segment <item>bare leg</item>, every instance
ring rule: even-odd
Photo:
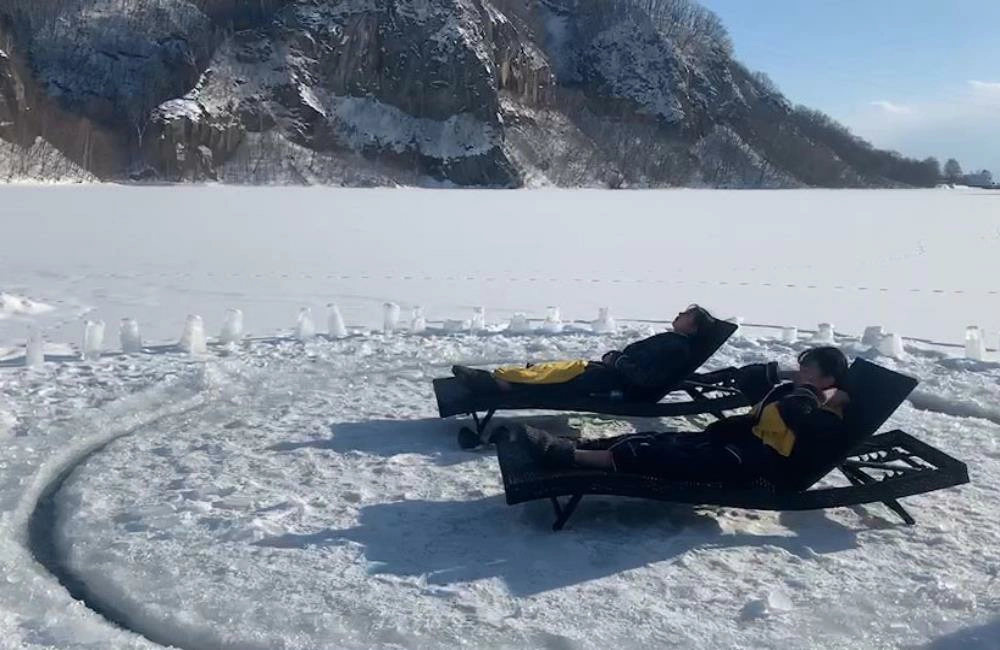
[[[585,450],[577,449],[574,453],[574,462],[577,466],[589,468],[593,468],[614,471],[615,467],[613,461],[613,457],[611,452],[606,450]]]

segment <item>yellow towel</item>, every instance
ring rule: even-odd
[[[558,384],[565,383],[583,374],[589,362],[585,360],[575,360],[571,361],[561,361],[545,362],[533,365],[529,368],[521,367],[508,367],[500,368],[494,371],[494,376],[498,379],[512,383],[525,384]]]

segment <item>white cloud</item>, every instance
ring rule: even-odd
[[[955,156],[968,169],[988,168],[995,171],[1000,170],[1000,151],[995,144],[1000,141],[1000,81],[964,80],[934,97],[921,100],[916,98],[904,105],[885,100],[874,101],[857,105],[837,116],[856,133],[879,147],[898,150],[905,155],[921,158],[932,155],[942,160]]]
[[[981,93],[996,94],[1000,95],[1000,81],[995,82],[991,81],[971,80],[968,82],[973,90]]]
[[[913,113],[913,109],[908,106],[897,104],[887,100],[877,100],[871,102],[871,105],[880,108],[886,113],[894,115],[908,115]]]
[[[974,79],[969,81],[969,85],[978,90],[1000,91],[1000,81],[981,81]]]

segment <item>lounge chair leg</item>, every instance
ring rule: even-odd
[[[860,485],[874,482],[873,478],[857,469],[849,467],[841,466],[839,469],[853,485]],[[898,500],[892,499],[880,502],[895,513],[903,520],[906,525],[915,525],[915,520],[899,502]]]
[[[896,500],[888,500],[881,502],[887,507],[901,517],[906,525],[915,525],[915,520],[901,504]]]
[[[561,506],[557,498],[553,497],[550,498],[557,518],[552,527],[552,530],[557,532],[563,529],[569,518],[571,517],[583,496],[582,494],[576,494],[571,497],[565,506]]]
[[[487,427],[490,422],[496,411],[495,409],[491,409],[485,415],[481,422],[477,417],[476,419],[477,433],[482,437]],[[489,442],[489,441],[484,439],[484,442]]]

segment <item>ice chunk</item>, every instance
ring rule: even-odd
[[[819,323],[817,331],[812,341],[819,344],[831,345],[835,343],[834,334],[834,325],[830,323]]]
[[[897,359],[901,359],[905,357],[905,353],[902,338],[899,334],[891,333],[887,333],[882,338],[878,346],[880,354]]]
[[[33,327],[29,331],[26,347],[25,366],[32,368],[38,368],[44,365],[44,338],[40,331]]]
[[[470,324],[470,331],[474,333],[479,332],[485,329],[485,307],[479,306],[474,308],[473,313],[474,311]]]
[[[178,346],[180,349],[193,355],[198,355],[207,353],[207,344],[205,334],[203,321],[201,317],[197,315],[188,315],[185,324]]]
[[[563,329],[563,325],[560,314],[560,310],[558,306],[548,306],[546,317],[542,327],[543,331],[550,333],[560,333]]]
[[[328,332],[331,337],[340,338],[344,338],[348,336],[348,332],[341,314],[338,305],[334,303],[327,304],[328,310]]]
[[[469,329],[470,325],[470,321],[449,319],[443,322],[443,330],[448,333],[459,333]]]
[[[243,312],[239,309],[228,309],[222,329],[220,333],[220,341],[224,344],[229,344],[238,342],[243,338],[244,324],[244,317]]]
[[[793,610],[793,604],[789,596],[783,592],[778,590],[771,590],[767,596],[767,607],[770,612],[785,612]]]
[[[130,318],[123,318],[120,322],[120,330],[119,335],[122,351],[126,354],[133,354],[141,352],[142,344],[139,326],[137,320]]]
[[[312,315],[311,308],[307,307],[302,307],[299,312],[297,323],[295,330],[295,338],[301,341],[307,341],[315,336],[316,330]]]
[[[875,325],[866,327],[862,338],[862,344],[869,347],[879,347],[885,335],[883,326],[879,325]]]
[[[982,336],[981,329],[977,326],[968,326],[966,330],[965,343],[965,356],[969,359],[981,361],[985,359],[985,342]]]
[[[746,603],[741,610],[741,618],[744,620],[750,620],[763,619],[789,612],[795,607],[788,595],[778,590],[771,590],[761,598],[752,600]]]
[[[610,309],[606,307],[599,308],[598,318],[591,323],[592,329],[595,333],[603,334],[614,333],[617,329],[617,324],[613,317],[610,314]]]
[[[796,327],[782,327],[782,341],[786,343],[793,343],[797,342],[798,338],[798,331]]]
[[[398,325],[400,314],[400,308],[398,304],[390,302],[386,302],[384,305],[384,313],[383,330],[385,333],[390,334],[395,330]]]
[[[419,334],[425,332],[427,327],[425,316],[424,318],[422,307],[418,306],[413,307],[410,329],[411,333]]]
[[[101,320],[94,321],[86,320],[82,345],[82,358],[86,360],[95,360],[100,358],[103,344],[105,329],[105,322]]]
[[[510,333],[515,334],[523,334],[531,331],[531,327],[526,314],[519,312],[513,314],[506,330]]]
[[[0,436],[3,436],[13,432],[17,424],[17,419],[13,412],[7,410],[7,406],[0,400]]]

